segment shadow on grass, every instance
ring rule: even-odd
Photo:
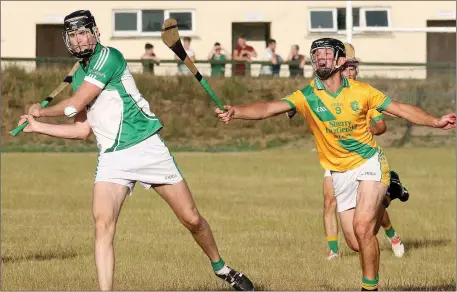
[[[422,238],[418,239],[412,238],[407,238],[409,239],[402,240],[405,247],[405,251],[420,249],[435,247],[450,245],[452,240],[446,239],[434,239]],[[342,256],[359,256],[358,252],[351,251],[348,247],[348,250],[342,251]],[[381,244],[382,239],[378,237],[378,241],[380,241],[380,250],[382,251],[391,250],[391,247],[387,244]]]
[[[403,242],[405,247],[405,250],[410,250],[427,248],[434,247],[445,246],[451,244],[451,240],[447,239],[436,239],[422,238],[418,239],[412,238],[408,238],[404,240],[402,239]],[[381,248],[381,250],[390,250],[391,248],[390,246],[384,245]]]
[[[2,256],[3,263],[15,263],[25,261],[44,261],[56,259],[62,260],[75,258],[78,254],[74,251],[70,250],[64,250],[62,251],[41,251],[37,253],[28,254],[22,255],[16,256],[18,255],[12,256]]]
[[[192,287],[192,291],[234,291],[234,290],[230,285],[226,284],[217,284],[217,286],[216,287],[212,285],[211,286],[207,285]],[[272,289],[267,289],[265,285],[261,284],[257,285],[254,282],[254,287],[255,291],[269,291]]]
[[[393,286],[389,286],[385,287],[386,290],[391,291],[456,291],[456,283],[454,282],[448,282],[450,283],[445,283],[438,285],[423,286],[417,285],[407,285]]]

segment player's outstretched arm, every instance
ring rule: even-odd
[[[26,129],[25,127],[23,131],[27,133],[38,133],[54,137],[67,139],[80,140],[86,140],[91,133],[91,129],[89,124],[87,120],[86,112],[82,111],[75,116],[73,124],[53,124],[45,123],[37,121],[30,115],[23,115],[20,120],[18,124],[19,125],[23,124],[27,119],[28,123]]]
[[[456,127],[456,117],[455,113],[448,114],[441,117],[442,118],[437,118],[427,113],[418,107],[411,105],[402,103],[395,101],[391,101],[387,106],[384,111],[392,114],[416,124],[431,127],[445,129],[452,129]]]
[[[221,121],[227,123],[233,119],[254,120],[259,120],[266,119],[270,117],[285,113],[292,109],[289,103],[282,101],[274,101],[270,102],[258,102],[250,105],[244,106],[233,106],[225,105],[224,107],[225,113],[217,107],[216,112],[220,120]]]

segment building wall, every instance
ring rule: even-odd
[[[254,18],[260,21],[271,22],[271,37],[277,40],[277,52],[286,58],[292,44],[298,44],[301,48],[301,53],[307,55],[312,41],[317,38],[331,36],[346,40],[345,33],[337,34],[309,33],[307,29],[308,23],[308,8],[331,7],[345,7],[346,1],[329,1],[325,2],[315,1],[229,1],[225,2],[211,1],[116,1],[109,2],[101,1],[46,1],[42,2],[24,1],[19,6],[17,2],[1,1],[1,31],[2,35],[1,50],[1,57],[35,57],[36,24],[51,23],[61,23],[65,15],[77,9],[89,9],[95,15],[103,43],[120,49],[127,59],[138,59],[143,52],[145,42],[153,43],[157,55],[163,59],[173,59],[173,53],[164,45],[159,37],[134,37],[130,38],[112,37],[112,9],[196,9],[196,31],[191,46],[196,53],[197,59],[205,59],[215,41],[221,42],[224,47],[231,51],[231,22],[246,22]],[[426,62],[426,33],[414,32],[395,32],[393,33],[372,33],[354,34],[352,42],[360,59],[369,62]],[[353,7],[391,7],[392,27],[425,27],[428,19],[444,19],[455,18],[455,1],[416,2],[404,1],[353,1]],[[261,42],[251,42],[261,57],[265,45]],[[173,70],[175,66],[164,66],[157,72],[166,68]]]

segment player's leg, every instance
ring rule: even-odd
[[[382,220],[381,225],[385,230],[385,233],[390,243],[395,256],[399,257],[403,256],[405,251],[403,243],[401,239],[398,235],[393,227],[387,210],[385,210]]]
[[[387,185],[377,181],[365,180],[360,182],[357,198],[357,204],[354,215],[353,224],[355,235],[359,245],[363,276],[362,281],[362,290],[377,290],[379,275],[379,267],[380,253],[378,241],[376,235],[379,229],[385,209],[383,202],[384,197],[387,190]]]
[[[378,241],[375,235],[378,233],[385,211],[385,207],[383,202],[390,182],[390,172],[386,157],[381,149],[361,166],[357,170],[357,179],[360,183],[357,189],[357,203],[354,215],[354,230],[359,246],[363,277],[362,278],[362,290],[377,290],[379,278],[379,268],[380,254]]]
[[[326,170],[324,176],[323,185],[324,203],[323,218],[324,228],[329,249],[327,259],[330,260],[334,259],[338,257],[338,224],[336,214],[336,201],[334,197],[334,191],[333,187],[332,178],[329,171]]]
[[[230,283],[234,289],[242,291],[248,291],[253,290],[253,286],[251,282],[246,276],[226,265],[222,258],[220,257],[216,243],[209,225],[205,219],[201,216],[193,199],[187,184],[183,179],[180,182],[169,185],[157,185],[153,187],[159,194],[169,205],[179,220],[190,232],[196,241],[211,261],[211,264],[216,275]]]
[[[194,201],[191,193],[172,155],[159,135],[154,135],[138,146],[132,156],[139,157],[135,167],[139,170],[135,173],[135,180],[139,181],[142,186],[147,188],[153,187],[156,192],[166,201],[182,224],[187,228],[209,259],[216,275],[230,283],[237,290],[253,290],[253,286],[249,279],[244,275],[227,266],[219,254],[217,246],[210,227],[206,220],[200,214]]]
[[[216,244],[209,225],[205,219],[201,216],[193,199],[187,184],[183,179],[181,181],[172,185],[162,185],[154,186],[154,190],[168,203],[179,220],[189,231],[211,261],[215,262],[219,261],[220,257]]]
[[[124,185],[107,182],[97,182],[94,187],[93,204],[93,216],[95,223],[95,260],[100,290],[112,290],[113,286],[113,278],[115,262],[114,249],[113,244],[118,217],[125,198],[129,191],[128,187]]]
[[[354,231],[353,225],[353,221],[355,209],[353,208],[348,210],[347,210],[340,212],[339,211],[339,216],[344,237],[347,244],[352,250],[357,252],[359,251],[359,247]]]

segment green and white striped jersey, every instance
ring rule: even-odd
[[[138,89],[125,60],[121,52],[114,48],[97,44],[94,54],[90,58],[87,67],[81,61],[81,67],[74,73],[72,86],[75,93],[84,80],[99,87],[102,91],[86,108],[88,121],[96,137],[97,143],[100,153],[118,151],[135,145],[143,141],[158,131],[162,126],[159,120],[150,110],[148,102],[144,99]]]

